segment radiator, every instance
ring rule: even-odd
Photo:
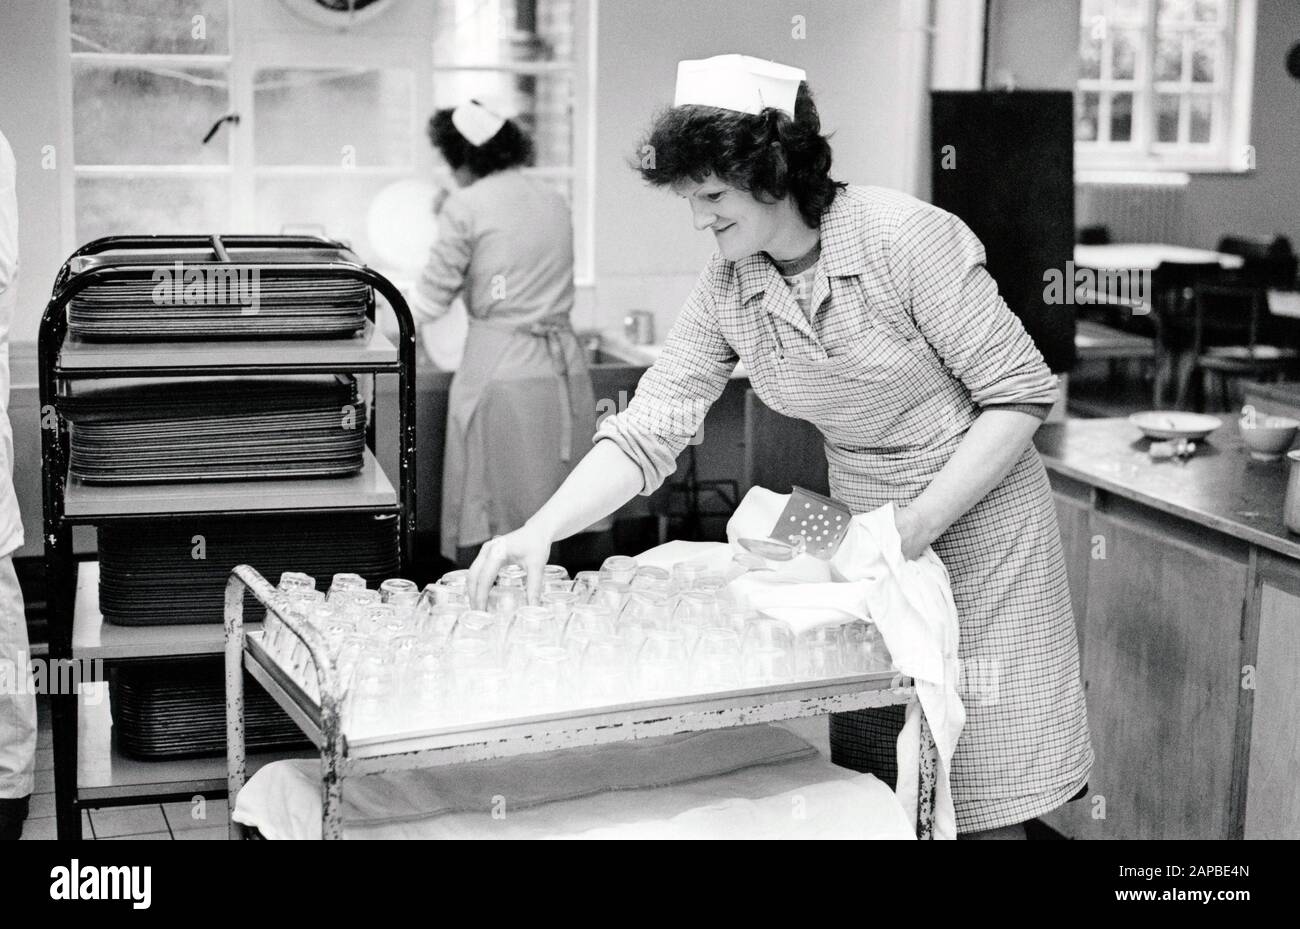
[[[1112,242],[1184,244],[1194,244],[1186,240],[1188,225],[1187,185],[1151,184],[1076,184],[1076,225],[1080,227],[1100,225],[1107,226]]]

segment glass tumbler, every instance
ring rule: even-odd
[[[378,587],[384,602],[390,602],[395,594],[413,594],[418,596],[419,588],[415,582],[402,578],[390,578],[383,581]]]
[[[592,597],[600,580],[600,571],[582,571],[575,576],[572,589],[579,603],[585,603]]]
[[[788,624],[780,620],[760,614],[747,622],[742,641],[742,672],[745,685],[763,685],[786,682],[793,679],[795,674],[795,648],[794,635]]]
[[[625,697],[628,691],[628,655],[623,639],[608,633],[595,633],[583,643],[578,661],[581,672],[579,678],[579,698],[588,705],[600,705],[614,702]]]
[[[493,656],[499,655],[502,638],[502,624],[499,616],[482,611],[469,610],[460,614],[451,632],[451,644],[464,640],[478,640],[483,642]]]
[[[800,679],[811,680],[831,678],[843,674],[844,654],[844,637],[840,626],[819,626],[800,632],[796,640],[796,674]]]
[[[540,646],[533,651],[524,669],[521,689],[533,707],[543,710],[551,710],[568,705],[572,702],[572,689],[575,682],[572,673],[573,662],[568,652],[559,646]]]
[[[655,697],[678,695],[689,691],[689,675],[688,654],[685,638],[680,631],[652,627],[646,631],[645,637],[637,654],[637,688],[640,696]]]
[[[637,568],[635,560],[629,556],[619,555],[613,555],[604,561],[599,572],[601,580],[610,580],[622,583],[630,583],[635,575]]]
[[[616,621],[615,630],[633,649],[639,648],[650,630],[657,629],[666,631],[669,627],[671,615],[667,598],[660,594],[648,592],[631,592]]]
[[[705,692],[734,689],[741,686],[742,679],[741,636],[733,630],[719,627],[712,627],[702,630],[691,657],[692,683],[695,690]]]
[[[574,607],[578,602],[577,594],[570,590],[554,590],[542,592],[540,600],[542,606],[549,609],[554,615],[558,624],[562,627],[567,621]]]
[[[593,604],[583,604],[574,608],[562,631],[561,643],[576,660],[581,656],[588,643],[597,636],[613,636],[615,632],[615,617],[613,612],[603,607]]]
[[[704,567],[698,563],[686,562],[678,562],[672,566],[671,573],[673,585],[679,593],[693,589],[700,578],[704,576]]]

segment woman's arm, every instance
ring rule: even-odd
[[[551,498],[518,530],[486,542],[470,569],[467,589],[475,606],[485,603],[488,590],[502,566],[509,563],[521,564],[527,569],[529,601],[535,602],[539,594],[542,574],[552,544],[576,533],[614,512],[636,495],[644,483],[641,469],[613,441],[599,441],[582,459]]]
[[[619,508],[638,493],[651,494],[675,468],[678,455],[697,432],[708,409],[725,388],[738,357],[718,329],[714,304],[715,266],[714,262],[701,276],[669,334],[660,357],[639,382],[628,409],[601,422],[595,447],[583,458],[555,493],[521,529],[485,543],[470,571],[469,588],[473,604],[482,605],[497,572],[504,563],[515,562],[527,568],[529,599],[535,600],[540,589],[541,573],[552,543],[580,531]]]
[[[998,484],[1018,461],[1041,422],[1033,415],[1011,410],[987,409],[977,417],[951,458],[912,504],[897,511],[897,522],[904,558],[917,558],[927,547]]]

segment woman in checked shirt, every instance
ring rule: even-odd
[[[688,200],[696,229],[714,234],[718,247],[670,333],[660,359],[640,380],[634,399],[622,414],[605,419],[593,447],[566,482],[521,530],[488,542],[471,572],[471,588],[480,602],[500,565],[511,560],[529,567],[530,583],[538,584],[550,545],[620,507],[635,494],[655,490],[674,471],[676,458],[742,361],[758,396],[775,411],[812,422],[824,434],[832,496],[865,513],[887,503],[897,504],[897,525],[906,557],[916,557],[930,545],[948,567],[960,623],[960,657],[969,679],[963,697],[968,718],[951,765],[951,782],[959,834],[984,837],[1023,837],[1023,823],[1060,806],[1082,791],[1093,762],[1079,677],[1079,656],[1060,540],[1047,474],[1030,439],[1058,395],[1055,379],[984,268],[984,247],[958,218],[904,194],[830,179],[831,151],[805,83],[795,80],[785,103],[769,78],[775,66],[734,56],[682,64],[676,105],[658,118],[647,140],[655,157],[642,169],[643,178]],[[894,779],[894,741],[903,720],[900,710],[864,711],[831,717],[832,758],[838,764]],[[704,65],[709,82],[691,84],[685,65]]]

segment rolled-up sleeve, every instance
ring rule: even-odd
[[[981,407],[1016,405],[1052,405],[1058,397],[1057,381],[1023,326],[999,294],[996,283],[985,268],[986,254],[981,242],[958,217],[933,207],[913,212],[903,220],[889,250],[890,275],[902,301],[916,325],[952,374],[967,387],[975,404]]]
[[[453,300],[465,285],[473,247],[473,219],[463,199],[453,194],[445,202],[438,218],[438,235],[414,289],[411,309],[416,316],[426,321],[437,319],[447,312]]]
[[[643,478],[642,496],[654,492],[675,469],[677,457],[696,434],[708,410],[722,392],[738,360],[736,354],[718,328],[714,296],[715,262],[702,274],[668,336],[661,356],[642,377],[626,410],[606,417],[599,425],[594,441],[612,440],[641,470]]]

